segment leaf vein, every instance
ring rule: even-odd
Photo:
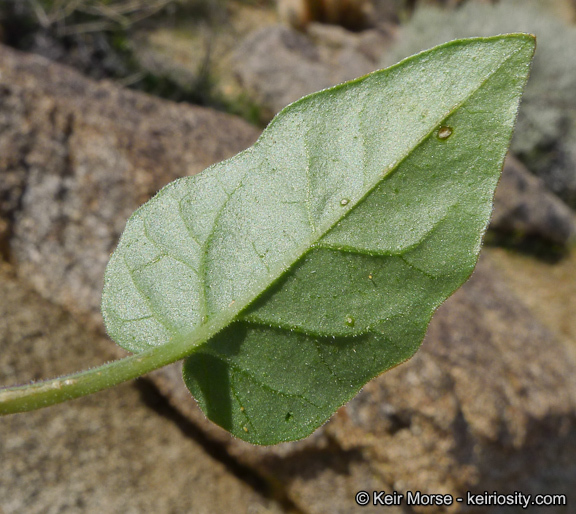
[[[162,257],[167,257],[181,263],[182,264],[192,271],[198,276],[199,274],[197,270],[188,262],[176,256],[171,253],[162,245],[153,239],[149,233],[147,224],[145,219],[143,219],[144,229],[144,236],[159,250]],[[160,260],[161,259],[156,259],[153,261],[147,264],[151,264]],[[143,267],[147,265],[141,266]]]
[[[274,388],[264,382],[252,373],[243,368],[227,357],[219,352],[211,350],[211,354],[220,359],[225,363],[233,370],[237,373],[243,375],[247,378],[266,391],[287,398],[296,398],[301,400],[316,408],[320,407],[315,404],[303,395],[295,393],[287,393]]]
[[[306,167],[305,171],[306,177],[306,194],[305,203],[308,219],[311,229],[312,233],[316,233],[316,228],[313,219],[312,215],[311,196],[311,188],[310,165],[310,151],[306,132],[303,138],[303,140],[306,158]]]
[[[125,266],[127,269],[132,283],[136,291],[144,301],[147,305],[154,318],[172,334],[174,334],[174,330],[171,324],[162,316],[156,311],[149,297],[138,284],[135,279],[131,270],[127,263],[125,254],[122,254],[121,256]]]

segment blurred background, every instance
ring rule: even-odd
[[[267,449],[236,441],[206,420],[182,385],[177,365],[116,389],[42,411],[0,419],[0,514],[79,512],[228,512],[349,513],[360,509],[353,500],[358,490],[417,491],[458,495],[486,491],[568,495],[568,506],[530,507],[529,512],[574,513],[576,467],[576,0],[0,0],[0,386],[45,378],[97,364],[123,355],[105,336],[99,311],[103,269],[130,213],[171,179],[196,172],[249,146],[278,111],[304,95],[388,66],[411,54],[455,38],[517,32],[535,33],[539,43],[479,266],[470,282],[437,311],[421,351],[409,362],[376,379],[309,439]],[[408,508],[388,507],[389,513],[467,512],[466,506]],[[489,506],[473,512],[521,512],[522,508]]]

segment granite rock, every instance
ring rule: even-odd
[[[307,439],[270,448],[255,447],[234,439],[204,418],[182,383],[177,365],[153,373],[150,378],[179,414],[198,428],[206,443],[220,448],[228,457],[264,480],[290,505],[305,513],[355,511],[354,494],[357,490],[389,490],[455,494],[484,490],[568,493],[576,478],[576,364],[567,344],[537,322],[529,309],[506,288],[505,281],[484,258],[470,281],[437,311],[421,351],[410,361],[371,382],[327,424]],[[71,330],[79,320],[87,334],[81,343],[103,361],[122,352],[111,345],[100,351],[90,336],[90,327],[100,327],[98,307],[103,267],[129,213],[163,184],[185,171],[191,173],[252,143],[258,132],[240,120],[206,110],[167,103],[83,79],[76,73],[38,58],[0,48],[0,202],[4,231],[3,252],[14,268],[14,283],[5,295],[10,313],[0,319],[15,317],[17,327],[28,335],[16,339],[11,328],[3,328],[3,339],[20,347],[19,352],[2,350],[4,377],[22,380],[69,371],[46,367],[60,358],[46,348],[62,353],[70,351],[64,336],[45,344],[42,337],[57,330]],[[57,439],[77,416],[72,404],[11,418],[7,429],[12,445],[37,445],[32,435],[16,437],[23,424],[53,426]],[[110,410],[118,410],[128,424],[133,414],[137,426],[149,427],[147,417],[136,412],[127,388],[108,393],[121,396],[119,409],[103,407],[104,420],[112,419]],[[14,290],[31,288],[67,313],[45,316],[33,300],[15,295]],[[82,421],[89,426],[117,426],[115,421]],[[24,474],[38,473],[31,464],[16,464]],[[235,500],[240,507],[254,501],[238,493]],[[80,368],[91,363],[75,358],[70,368]],[[106,462],[109,458],[95,449],[88,453]],[[190,487],[185,476],[177,475],[179,487]],[[94,481],[107,479],[104,464]],[[48,479],[57,484],[63,475],[53,473]],[[86,446],[94,436],[82,431]],[[103,395],[75,402],[97,402]],[[235,487],[222,481],[220,491]],[[417,512],[401,507],[396,512]],[[74,466],[61,468],[74,474]],[[147,447],[153,461],[157,454]],[[13,279],[1,278],[4,286]],[[162,440],[149,444],[162,447]],[[202,481],[200,487],[213,491]]]
[[[187,433],[183,424],[178,425],[169,415],[161,416],[143,401],[143,389],[131,383],[62,405],[43,410],[0,418],[0,510],[3,514],[88,513],[195,513],[236,512],[246,514],[279,514],[284,511],[279,504],[253,488],[249,482],[240,478],[226,463],[214,458],[204,447],[201,440],[196,440]],[[104,338],[86,331],[85,327],[62,308],[45,300],[19,280],[8,266],[0,264],[0,386],[63,374],[96,365],[113,356],[112,343]]]
[[[290,103],[305,95],[366,74],[378,68],[377,63],[388,42],[386,35],[376,30],[368,30],[361,33],[351,33],[340,27],[311,23],[306,34],[281,25],[273,25],[255,31],[247,36],[236,50],[232,59],[239,83],[251,95],[255,102],[274,114]]]
[[[175,404],[241,462],[283,485],[286,495],[306,513],[332,512],[345,513],[354,511],[354,492],[361,490],[438,493],[465,496],[468,491],[479,493],[484,491],[568,494],[576,478],[576,387],[575,341],[564,342],[536,321],[528,308],[508,290],[504,280],[487,258],[482,258],[471,279],[439,308],[432,321],[422,347],[411,360],[368,383],[360,394],[337,412],[329,422],[306,440],[259,449],[233,438],[206,420],[194,405],[186,401],[186,393],[175,386],[176,371],[163,370],[156,382]],[[444,512],[441,507],[406,510],[405,503],[389,512]],[[452,512],[467,512],[463,505],[457,504]],[[495,507],[480,511],[493,514],[502,512]],[[566,506],[544,511],[564,513]],[[366,512],[379,512],[378,507],[365,507]]]
[[[253,143],[260,132],[240,119],[200,107],[171,103],[120,88],[108,82],[94,82],[67,68],[37,56],[23,54],[0,46],[0,245],[6,259],[17,263],[17,273],[31,282],[42,295],[77,312],[98,313],[104,268],[129,215],[165,184],[179,177],[199,172],[211,164],[231,156]]]
[[[530,173],[520,161],[510,154],[506,159],[501,179],[496,190],[494,201],[494,209],[490,224],[491,229],[504,235],[523,238],[534,237],[564,247],[569,247],[576,238],[576,214],[559,198],[549,191],[541,179]]]

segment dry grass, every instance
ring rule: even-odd
[[[25,0],[31,7],[40,25],[45,28],[51,27],[56,28],[59,36],[114,30],[119,28],[126,29],[136,23],[152,16],[173,4],[179,3],[180,0],[49,0]]]

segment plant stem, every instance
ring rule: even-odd
[[[87,370],[53,379],[21,386],[0,388],[0,415],[10,414],[35,410],[100,391],[138,377],[159,368],[182,359],[191,353],[206,337],[196,338],[191,341],[189,337],[181,337],[164,346],[155,348]]]

